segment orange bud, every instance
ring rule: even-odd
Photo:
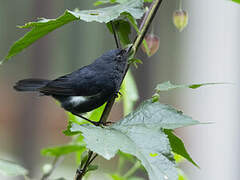
[[[185,11],[181,9],[177,10],[173,13],[173,22],[175,26],[180,32],[187,26],[188,22],[188,13]]]

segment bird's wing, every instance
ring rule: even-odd
[[[85,67],[73,72],[73,73],[62,76],[52,81],[51,81],[45,86],[39,89],[40,92],[46,95],[51,95],[80,96],[91,96],[97,94],[101,92],[101,87],[97,86],[97,81],[96,79],[98,76],[96,72],[87,67]]]

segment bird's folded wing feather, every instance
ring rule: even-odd
[[[39,89],[40,92],[47,95],[56,95],[77,96],[91,96],[97,94],[101,92],[101,88],[95,84],[97,84],[97,76],[96,72],[92,71],[93,70],[86,68],[88,67],[84,67],[72,73],[58,78],[52,81],[51,81],[45,86]]]

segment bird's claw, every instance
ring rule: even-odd
[[[120,94],[120,98],[122,95],[122,94],[119,90],[118,92],[115,93],[115,97],[118,98]]]
[[[114,122],[98,122],[92,121],[90,122],[96,126],[108,126],[112,124]]]

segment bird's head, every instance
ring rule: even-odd
[[[129,55],[130,49],[132,47],[128,47],[128,48],[121,49],[117,49],[111,50],[103,54],[101,58],[103,58],[101,59],[107,62],[126,62]]]

